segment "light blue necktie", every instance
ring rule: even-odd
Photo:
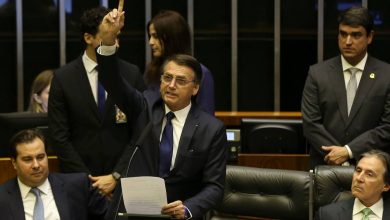
[[[42,200],[40,194],[40,190],[37,188],[31,188],[31,190],[30,190],[36,197],[36,201],[34,207],[33,220],[44,220],[44,209]]]
[[[173,128],[171,120],[175,117],[174,113],[169,111],[166,115],[166,123],[162,136],[160,144],[160,161],[159,172],[159,176],[162,177],[166,176],[169,172],[171,164],[172,155],[173,147]]]

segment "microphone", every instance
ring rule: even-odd
[[[135,147],[131,156],[129,160],[126,168],[125,177],[127,177],[130,167],[132,161],[136,153],[144,141],[151,129],[152,125],[152,121],[150,121],[147,125],[142,132],[140,136],[137,140],[134,146],[136,146]],[[123,193],[121,189],[119,189],[120,191],[119,199],[117,204],[116,209],[114,213],[114,220],[116,220],[118,215],[120,205],[122,201],[122,197]]]

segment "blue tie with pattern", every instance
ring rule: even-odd
[[[44,220],[44,209],[42,200],[40,194],[40,190],[37,188],[31,188],[31,190],[30,190],[36,197],[36,201],[34,207],[33,220]]]
[[[173,145],[173,128],[171,120],[175,117],[174,113],[169,111],[166,115],[166,123],[162,136],[160,144],[160,161],[159,172],[159,176],[162,177],[166,176],[169,172],[171,164]]]

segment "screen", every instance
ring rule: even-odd
[[[230,141],[234,141],[235,140],[234,136],[235,138],[235,133],[231,131],[227,131],[226,134],[227,132],[227,140]]]
[[[298,119],[255,119],[243,118],[241,121],[241,153],[278,153],[303,154],[307,152],[306,142],[303,135],[302,124],[302,120]]]

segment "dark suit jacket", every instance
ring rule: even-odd
[[[319,208],[318,212],[316,214],[315,220],[352,220],[352,214],[354,202],[354,199],[348,199],[350,200],[345,200],[330,204]],[[390,201],[385,199],[384,200],[384,209],[382,219],[390,219]]]
[[[168,201],[182,200],[185,206],[189,207],[194,219],[199,219],[210,209],[222,199],[224,186],[227,154],[227,145],[226,132],[222,123],[214,117],[207,113],[199,109],[194,102],[188,115],[181,135],[176,159],[174,167],[165,179]],[[138,140],[136,144],[129,147],[121,160],[125,171],[135,146],[139,146],[139,149],[132,160],[127,173],[128,176],[159,176],[159,139],[162,127],[162,121],[165,113],[164,108],[164,103],[160,95],[157,96],[155,92],[146,91],[142,94],[137,91],[124,81],[117,72],[117,60],[116,55],[106,57],[98,56],[98,61],[100,68],[99,76],[105,88],[113,97],[118,105],[122,107],[127,115],[132,115],[138,118],[135,129],[136,133],[134,138]]]
[[[356,159],[364,152],[374,148],[390,152],[390,65],[370,56],[369,55],[363,72],[349,117],[347,113],[347,103],[345,83],[342,70],[341,57],[339,56],[312,66],[311,65],[303,93],[302,104],[303,125],[304,133],[311,146],[310,154],[311,164],[312,167],[325,163],[323,160],[325,153],[321,150],[321,146],[334,145],[341,146],[348,145]]]
[[[71,62],[65,66],[55,71],[54,77],[52,81],[49,99],[49,126],[51,137],[51,145],[56,152],[60,160],[60,167],[63,172],[83,172],[95,175],[99,175],[110,174],[114,170],[118,161],[130,139],[131,132],[129,123],[116,124],[114,103],[109,94],[105,105],[105,111],[103,119],[99,114],[96,102],[95,102],[81,56],[79,58]],[[125,80],[137,89],[144,90],[144,85],[142,76],[139,70],[136,66],[118,59],[119,71]]]
[[[92,190],[89,180],[86,174],[77,173],[73,174],[64,174],[55,173],[51,174],[50,173],[48,178],[51,186],[55,201],[61,220],[80,220],[87,219],[88,210],[89,211],[95,214],[102,215],[106,211],[107,207],[106,199],[99,195],[96,190]],[[2,220],[25,220],[24,208],[17,179],[13,178],[0,186],[0,211]]]

